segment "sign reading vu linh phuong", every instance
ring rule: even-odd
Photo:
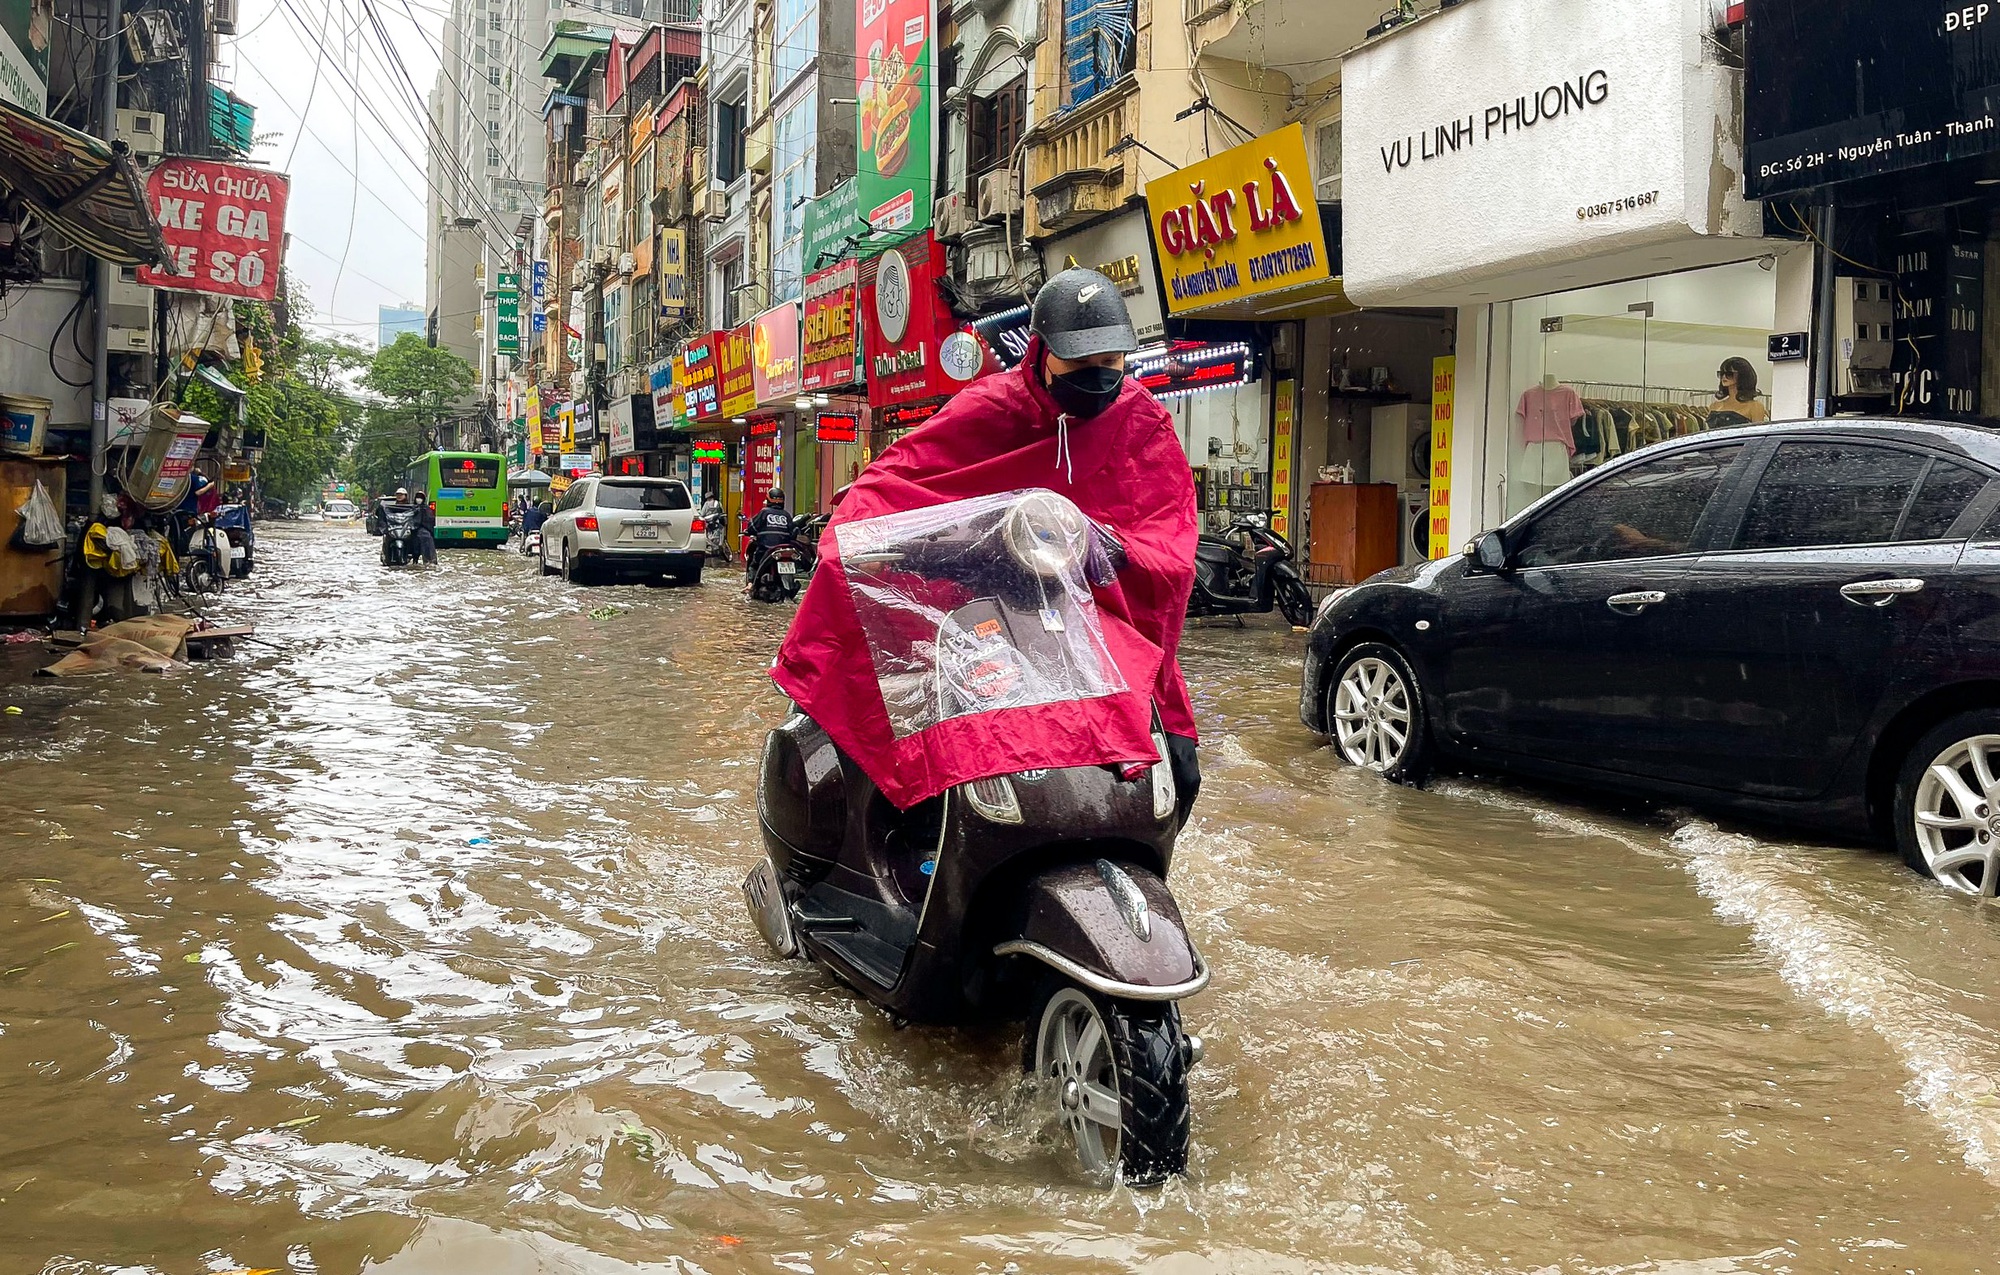
[[[1146,196],[1169,312],[1175,314],[1327,280],[1332,270],[1306,152],[1303,125],[1294,123],[1148,184]]]

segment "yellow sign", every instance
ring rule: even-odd
[[[1280,381],[1275,385],[1272,447],[1271,486],[1273,510],[1272,529],[1282,536],[1290,536],[1289,511],[1292,493],[1292,440],[1295,411],[1296,383],[1288,379]]]
[[[526,392],[524,415],[524,425],[531,454],[539,456],[544,449],[541,406],[538,387],[531,385]]]
[[[1433,560],[1443,559],[1451,555],[1450,506],[1455,406],[1455,356],[1441,356],[1433,359],[1430,453],[1429,557]]]
[[[1175,314],[1330,279],[1331,267],[1301,124],[1293,124],[1149,183],[1145,194],[1169,312]]]
[[[249,464],[234,464],[226,466],[224,473],[225,482],[247,482],[252,480],[254,476],[252,468]]]
[[[560,440],[559,451],[563,453],[574,453],[576,449],[574,437],[575,409],[573,403],[566,403],[559,409],[558,416],[560,431]]]

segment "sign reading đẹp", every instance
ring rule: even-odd
[[[165,268],[140,267],[137,278],[142,285],[267,301],[276,297],[283,255],[284,221],[290,180],[284,175],[249,166],[194,159],[167,158],[147,175],[147,199],[169,249]]]

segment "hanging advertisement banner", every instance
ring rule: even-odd
[[[577,451],[575,437],[575,405],[571,402],[565,402],[557,409],[558,435],[558,452],[566,454]],[[563,468],[573,468],[564,464]]]
[[[685,231],[675,228],[667,228],[660,231],[657,290],[661,315],[665,317],[678,317],[686,307],[687,281],[685,250]]]
[[[904,232],[925,230],[930,226],[932,206],[933,105],[931,76],[935,23],[934,0],[857,0],[856,49],[866,55],[858,70],[859,161],[855,190],[859,215],[873,229]]]
[[[53,15],[51,8],[31,0],[0,0],[0,97],[39,115],[46,114],[51,39],[50,22]]]
[[[675,360],[668,358],[653,363],[648,370],[648,386],[652,400],[655,419],[660,426],[677,429],[682,423],[683,414],[674,381]]]
[[[1332,267],[1307,156],[1303,125],[1293,124],[1178,170],[1147,185],[1146,200],[1165,289],[1167,313],[1176,315],[1229,301],[1330,280]]]
[[[630,396],[621,396],[610,403],[606,410],[608,441],[610,455],[616,456],[628,454],[635,451],[633,401]]]
[[[675,371],[675,384],[682,400],[682,415],[696,422],[711,422],[721,417],[716,350],[720,333],[689,342],[677,357]]]
[[[1273,508],[1272,529],[1282,536],[1290,536],[1289,515],[1292,498],[1292,446],[1296,398],[1296,382],[1285,378],[1275,384],[1272,432],[1271,497]]]
[[[727,417],[740,417],[756,407],[757,399],[753,364],[751,324],[744,324],[715,335],[719,403],[721,414]]]
[[[137,282],[149,286],[265,301],[276,298],[282,262],[289,178],[260,168],[195,159],[169,158],[156,165],[147,176],[147,201],[161,229],[169,253],[165,267],[138,267]]]
[[[1433,359],[1430,463],[1429,556],[1435,562],[1451,555],[1451,537],[1449,524],[1453,441],[1455,421],[1455,356],[1440,356]]]
[[[517,357],[521,352],[520,323],[520,275],[516,272],[496,272],[496,353]]]
[[[800,356],[803,390],[816,391],[855,383],[861,379],[856,320],[858,288],[857,263],[850,258],[830,268],[807,275],[803,285],[803,325]]]
[[[761,313],[752,323],[752,365],[756,402],[765,405],[781,403],[797,396],[801,385],[799,347],[799,306],[797,302],[789,302]]]
[[[808,275],[850,253],[845,242],[865,230],[857,211],[858,204],[855,179],[850,176],[839,182],[828,192],[811,200],[804,209],[801,265]]]
[[[532,299],[538,309],[548,296],[549,263],[544,260],[535,260],[531,266]]]
[[[747,444],[746,455],[745,491],[752,493],[767,492],[778,485],[778,468],[777,461],[779,440],[773,437],[752,440]]]
[[[951,394],[986,370],[981,344],[954,319],[938,288],[946,256],[930,234],[886,252],[869,264],[874,276],[863,287],[860,303],[863,319],[869,402],[879,407]]]
[[[545,450],[545,433],[539,387],[531,384],[526,390],[523,420],[524,430],[531,453],[538,456]]]

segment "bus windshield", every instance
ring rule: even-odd
[[[438,468],[438,486],[474,490],[491,490],[499,484],[500,464],[498,457],[452,457],[439,459]]]

